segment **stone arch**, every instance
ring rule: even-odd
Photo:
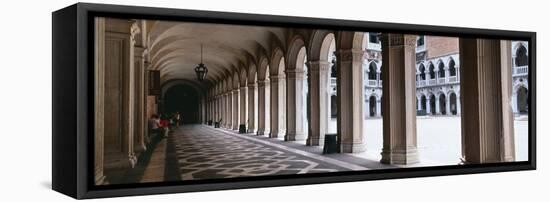
[[[257,75],[257,67],[255,63],[251,61],[248,67],[247,77],[248,83],[256,83],[258,78]]]
[[[366,47],[366,37],[364,32],[356,32],[344,31],[340,31],[336,33],[336,44],[337,50],[347,50],[351,49],[356,50],[364,50]]]
[[[238,73],[239,75],[239,83],[240,87],[244,87],[247,86],[247,80],[248,82],[247,76],[248,78],[248,72],[247,68],[244,67],[240,69]]]
[[[269,71],[269,61],[267,57],[263,56],[261,56],[259,62],[258,61],[257,75],[258,81],[262,81],[268,79]]]
[[[331,58],[328,56],[332,53],[330,53],[331,44],[335,41],[335,37],[333,32],[328,30],[315,30],[309,42],[307,55],[311,61],[330,61]]]
[[[306,48],[305,43],[302,37],[298,35],[296,35],[292,41],[289,46],[288,53],[286,56],[287,60],[287,70],[291,69],[302,70],[303,70],[304,58],[306,55]]]
[[[234,71],[232,82],[232,89],[239,89],[240,81],[239,75],[240,77],[240,75],[238,71],[236,71],[235,73]]]
[[[278,48],[276,48],[273,52],[271,59],[270,67],[269,71],[271,76],[282,75],[284,75],[284,72],[286,68],[285,65],[284,61],[285,59],[282,49]]]

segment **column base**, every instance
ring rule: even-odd
[[[252,128],[248,128],[250,129],[247,129],[247,133],[256,133],[256,129]]]
[[[264,130],[262,129],[258,129],[258,131],[256,133],[257,136],[263,136],[264,134]]]
[[[136,150],[134,150],[136,154],[138,154],[147,150],[146,145],[145,147],[145,143],[139,143],[134,145],[135,149]]]
[[[388,164],[395,164],[406,165],[418,163],[420,162],[418,156],[418,152],[416,148],[409,148],[404,150],[392,149],[394,150],[386,149],[382,149],[381,156],[382,154],[382,158],[380,161],[381,163]]]
[[[100,175],[95,177],[95,185],[102,185],[107,184],[106,180],[106,176],[102,174]]]
[[[324,144],[324,138],[314,137],[308,137],[306,141],[306,146],[323,146]]]
[[[362,143],[341,143],[341,153],[358,153],[365,152],[366,150],[366,145]]]
[[[295,134],[287,133],[284,137],[284,141],[300,141],[305,140],[308,138],[303,134]]]
[[[269,134],[269,138],[278,138],[280,136],[284,135],[284,133],[285,132],[281,131],[274,130],[274,131],[269,132],[271,133],[267,133]]]

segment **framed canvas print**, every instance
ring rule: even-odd
[[[325,183],[493,172],[532,170],[536,168],[535,127],[536,99],[536,32],[495,30],[249,14],[79,3],[53,12],[53,189],[75,198],[88,198]]]

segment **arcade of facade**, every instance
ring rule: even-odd
[[[433,36],[420,36],[417,40],[416,54],[417,59],[416,68],[416,88],[418,115],[460,115],[460,86],[458,38],[441,37]],[[365,74],[365,117],[381,117],[382,80],[380,76],[382,64],[381,57],[381,42],[377,39],[371,40],[372,34],[367,34],[367,45],[364,62],[363,62]],[[515,115],[524,114],[528,112],[527,106],[528,78],[527,50],[528,46],[526,42],[513,41],[511,50],[513,63],[512,72],[513,82],[512,109]],[[331,88],[335,90],[336,84],[336,78],[334,74],[332,78]],[[336,97],[336,91],[332,90],[331,96]],[[433,52],[428,55],[428,51]]]
[[[231,130],[237,130],[241,124],[245,124],[248,133],[273,138],[284,137],[284,141],[305,141],[308,146],[322,145],[332,111],[336,110],[339,153],[355,153],[365,151],[363,121],[364,117],[365,87],[371,84],[364,70],[369,34],[361,32],[260,27],[101,18],[95,18],[96,119],[95,124],[95,160],[96,184],[104,183],[105,177],[133,168],[140,154],[148,150],[149,136],[148,117],[160,112],[158,104],[163,102],[163,95],[153,96],[147,92],[148,80],[146,74],[148,70],[161,70],[162,92],[175,85],[187,85],[193,87],[200,96],[198,106],[190,106],[198,109],[195,124],[205,124],[210,120],[221,122],[221,127]],[[513,112],[508,99],[516,90],[512,88],[512,42],[486,39],[458,39],[460,59],[451,55],[457,66],[456,88],[463,89],[458,96],[457,110],[462,116],[463,163],[481,163],[514,161],[514,151]],[[378,81],[385,84],[378,89],[383,93],[377,112],[383,111],[383,145],[381,162],[387,164],[413,164],[418,162],[416,123],[419,84],[417,53],[417,36],[405,34],[380,34],[380,60],[376,64],[384,63],[384,68],[376,67]],[[198,47],[202,42],[206,45],[205,63],[210,70],[206,81],[198,82],[192,69],[199,61]],[[335,53],[336,80],[331,79],[331,55],[333,49]],[[337,94],[335,100],[331,99],[329,87],[333,81]],[[331,109],[331,100],[336,102],[335,109]],[[450,65],[446,61],[444,70]]]

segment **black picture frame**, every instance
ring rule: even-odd
[[[52,101],[53,118],[52,129],[52,189],[77,199],[122,196],[187,192],[312,184],[419,177],[529,170],[536,170],[536,32],[529,32],[436,26],[343,20],[219,12],[98,4],[78,3],[52,13],[52,86],[53,90]],[[430,35],[508,39],[528,41],[529,45],[529,116],[528,161],[501,163],[405,168],[381,170],[355,171],[287,176],[269,176],[249,178],[200,180],[196,181],[166,182],[123,185],[95,186],[93,182],[93,159],[94,109],[93,100],[94,96],[93,45],[93,20],[95,16],[111,17],[223,23],[232,24],[310,28],[321,28],[341,30],[391,32]]]

